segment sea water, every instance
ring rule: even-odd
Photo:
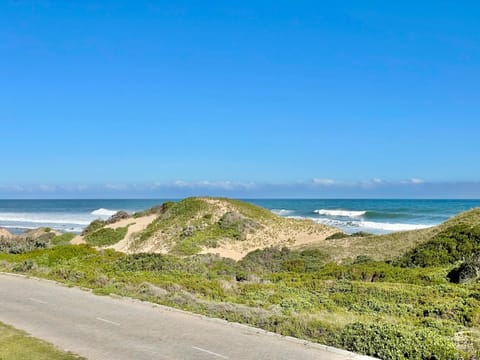
[[[307,218],[319,223],[333,226],[349,233],[362,231],[380,234],[396,231],[419,229],[436,225],[461,212],[480,206],[480,200],[416,200],[330,199],[246,199],[246,201],[262,206],[281,216],[296,218]],[[0,200],[0,226],[17,233],[28,229],[40,227],[49,227],[63,231],[79,232],[92,221],[96,219],[106,219],[119,210],[123,210],[131,213],[163,203],[169,199],[125,199],[105,200],[97,199],[95,200]]]

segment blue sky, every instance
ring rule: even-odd
[[[430,1],[168,1],[16,1],[0,3],[0,91],[1,157],[0,197],[168,196],[203,193],[234,196],[283,197],[480,197],[480,120],[480,6],[478,2]]]

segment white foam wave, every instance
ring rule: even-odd
[[[325,218],[307,218],[317,223],[331,226],[333,227],[342,228],[342,229],[349,226],[351,227],[352,222],[346,222],[338,220],[331,219]]]
[[[102,208],[95,210],[91,212],[92,215],[99,216],[111,216],[118,212],[115,210],[113,210]]]
[[[358,223],[358,226],[361,227],[371,229],[389,231],[403,231],[423,229],[430,227],[434,225],[418,224],[393,223],[385,223],[373,222],[363,221]]]
[[[74,217],[76,216],[68,217],[63,216],[53,217],[55,215],[41,214],[12,213],[0,213],[0,221],[6,222],[17,223],[45,224],[56,224],[60,225],[64,224],[66,225],[70,224],[81,225],[88,225],[92,221],[89,219],[85,219],[83,216],[82,219],[76,218]]]
[[[273,209],[271,210],[274,214],[282,216],[287,216],[295,212],[293,210],[283,209]]]
[[[366,211],[356,211],[340,210],[336,210],[318,209],[320,210],[315,210],[314,213],[316,213],[320,215],[330,216],[351,217],[359,217],[364,215],[368,212]]]
[[[429,228],[435,225],[419,224],[393,223],[386,223],[363,221],[344,221],[332,219],[324,218],[314,218],[316,219],[309,218],[318,223],[335,227],[339,228],[349,233],[355,232],[360,228],[367,230],[370,232],[377,233],[381,234],[390,232],[403,231],[415,230]]]

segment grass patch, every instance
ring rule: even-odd
[[[48,343],[34,338],[24,332],[7,325],[0,323],[0,359],[11,360],[77,360],[82,358],[70,353],[63,352],[52,345]]]

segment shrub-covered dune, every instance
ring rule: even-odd
[[[109,246],[119,251],[130,253],[149,252],[182,255],[191,255],[199,253],[213,253],[238,260],[253,250],[271,247],[289,247],[305,245],[314,241],[321,241],[339,230],[307,220],[288,219],[278,216],[263,208],[241,201],[222,198],[208,198],[188,198],[176,203],[166,203],[160,206],[114,222],[94,221],[81,236],[74,239],[74,244],[84,242],[97,246]]]

